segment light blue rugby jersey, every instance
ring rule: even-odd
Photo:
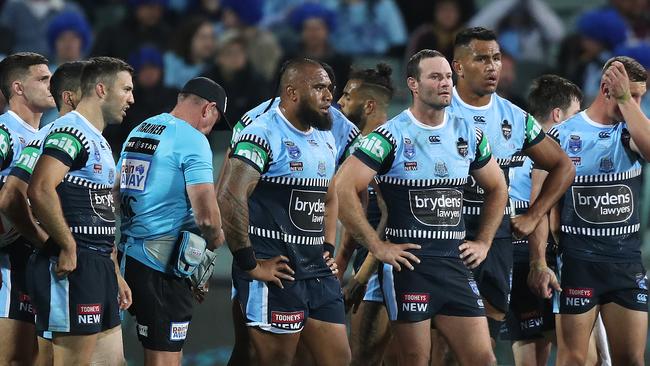
[[[350,148],[357,142],[360,137],[360,131],[353,123],[349,121],[341,111],[332,106],[329,109],[332,120],[332,127],[331,131],[334,137],[337,151],[336,161],[339,166],[350,153]],[[257,118],[265,112],[271,100],[267,100],[244,114],[238,121],[233,128],[233,132],[231,140],[231,149],[238,139],[239,135],[244,128],[250,124]],[[280,98],[275,98],[269,110],[273,110],[279,106]]]
[[[99,130],[95,127],[83,116],[74,110],[52,122],[42,145],[42,155],[49,155],[70,168],[57,189],[65,219],[78,246],[108,255],[112,252],[115,233],[115,222],[113,200],[111,189],[115,181],[115,164],[110,146]]]
[[[459,258],[458,246],[465,238],[465,227],[462,213],[463,203],[463,187],[467,182],[470,171],[485,166],[491,157],[490,146],[480,130],[464,119],[447,112],[443,124],[433,127],[418,122],[409,110],[406,110],[367,136],[353,154],[365,164],[378,173],[376,179],[388,208],[387,237],[393,243],[416,243],[422,245],[422,249],[412,251],[416,256]]]
[[[480,107],[471,106],[461,100],[456,89],[454,88],[450,112],[462,117],[466,120],[471,122],[485,134],[490,143],[493,155],[503,171],[508,183],[512,181],[510,169],[522,165],[525,157],[522,151],[535,145],[543,140],[545,135],[539,123],[530,115],[506,99],[493,93],[490,101],[486,106]],[[469,238],[473,238],[477,231],[480,223],[479,217],[484,198],[483,191],[470,176],[469,182],[465,189],[465,205],[464,210]],[[511,238],[509,214],[510,208],[506,207],[503,220],[494,238]]]
[[[23,120],[13,111],[8,111],[0,116],[0,188],[3,185],[11,171],[18,161],[22,151],[33,138],[37,135],[38,131]],[[3,227],[0,228],[0,240],[6,243],[11,243],[17,240],[20,236],[13,226]]]
[[[125,143],[118,164],[120,172],[121,218],[121,232],[124,237],[121,241],[128,242],[131,238],[149,240],[165,236],[178,237],[180,230],[198,231],[185,186],[214,182],[211,150],[206,136],[186,122],[166,112],[146,120],[132,130]],[[127,254],[153,269],[164,272],[170,271],[166,264],[160,263],[148,254],[139,240],[139,245],[129,248]]]
[[[332,275],[323,258],[325,196],[330,182],[335,172],[336,152],[334,137],[330,131],[321,131],[313,128],[308,132],[299,131],[286,119],[278,106],[258,118],[242,130],[238,139],[231,152],[231,156],[246,162],[261,173],[261,178],[248,200],[249,214],[249,232],[252,245],[258,258],[270,258],[281,254],[288,257],[296,279],[304,279],[328,276]]]
[[[624,122],[608,125],[602,125],[590,119],[585,110],[549,130],[548,134],[557,141],[573,162],[576,168],[576,176],[572,185],[561,200],[561,226],[560,245],[564,253],[590,261],[612,261],[637,262],[641,260],[640,255],[641,240],[639,234],[640,223],[639,214],[642,165],[640,156],[630,149],[630,135]]]

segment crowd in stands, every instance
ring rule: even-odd
[[[351,65],[364,57],[386,57],[401,63],[422,48],[436,48],[452,60],[452,45],[456,33],[465,26],[483,26],[497,30],[504,57],[500,93],[524,107],[523,97],[529,80],[543,72],[554,72],[575,82],[584,90],[586,104],[597,93],[601,65],[612,55],[630,55],[650,69],[650,0],[604,0],[577,8],[570,16],[561,18],[546,0],[443,0],[421,1],[395,0],[8,0],[0,0],[0,57],[14,52],[31,51],[43,54],[50,60],[52,70],[64,62],[102,55],[123,58],[136,68],[135,103],[124,122],[128,128],[109,128],[106,132],[114,148],[119,147],[129,129],[147,117],[169,109],[174,103],[176,91],[188,80],[199,75],[208,76],[225,87],[229,96],[227,116],[230,121],[238,120],[241,114],[272,95],[277,71],[283,60],[297,56],[304,56],[328,62],[334,69],[338,84],[344,85]],[[643,99],[643,109],[650,114],[650,96]]]

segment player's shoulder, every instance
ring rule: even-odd
[[[493,108],[498,108],[503,114],[503,112],[507,113],[511,113],[516,116],[526,116],[528,113],[522,108],[517,105],[511,101],[501,96],[494,92],[493,97]]]

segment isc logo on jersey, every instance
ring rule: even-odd
[[[139,159],[123,159],[120,179],[120,189],[126,190],[143,192],[146,186],[146,182],[150,166],[150,161]]]

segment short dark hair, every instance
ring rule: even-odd
[[[11,85],[15,80],[20,79],[26,76],[31,66],[45,64],[43,65],[48,65],[49,63],[48,59],[39,54],[30,52],[20,52],[8,56],[0,62],[0,91],[8,102],[11,97]]]
[[[74,61],[70,62],[67,62],[60,65],[53,74],[50,80],[50,90],[55,102],[57,108],[60,112],[63,104],[62,93],[65,91],[75,91],[80,89],[82,72],[84,68],[88,63],[87,61]]]
[[[483,27],[474,27],[461,30],[456,36],[454,43],[454,49],[461,46],[468,46],[472,40],[491,41],[496,41],[497,39],[496,33],[494,31],[487,29]]]
[[[83,69],[81,77],[81,85],[82,97],[92,93],[96,85],[101,82],[107,85],[112,85],[117,74],[122,71],[126,71],[132,75],[134,71],[130,65],[120,59],[102,56],[91,58]]]
[[[627,74],[630,81],[635,82],[646,82],[648,77],[646,69],[642,66],[639,62],[632,58],[627,56],[615,56],[617,57],[610,58],[605,64],[602,71],[604,73],[610,67],[613,62],[617,61],[623,64]]]
[[[352,70],[349,76],[349,80],[359,80],[363,84],[359,87],[363,89],[367,88],[378,92],[389,100],[391,99],[394,93],[394,88],[391,79],[392,69],[387,63],[380,63],[373,69]]]
[[[559,108],[564,111],[568,109],[573,99],[582,103],[583,95],[579,87],[571,81],[556,75],[546,74],[537,78],[532,82],[527,101],[528,105],[528,110],[538,121],[544,121],[554,108]]]
[[[419,67],[420,62],[424,59],[431,58],[439,57],[446,58],[441,52],[435,50],[427,49],[423,49],[411,56],[407,64],[406,71],[406,76],[416,78],[414,79],[419,80],[421,71]]]

